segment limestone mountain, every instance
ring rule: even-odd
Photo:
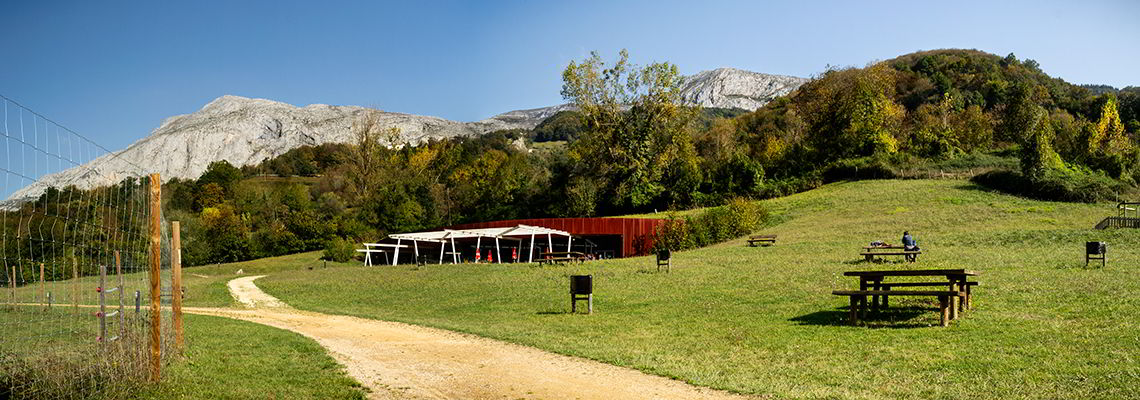
[[[236,166],[254,165],[298,147],[328,143],[348,143],[354,141],[351,124],[366,113],[376,113],[380,125],[399,128],[402,142],[414,144],[433,139],[477,135],[502,129],[531,129],[558,112],[573,108],[566,104],[549,107],[506,112],[481,121],[463,123],[435,117],[388,112],[355,106],[338,106],[317,104],[300,107],[269,100],[226,95],[212,101],[196,112],[167,118],[147,136],[124,149],[95,159],[81,166],[43,176],[36,182],[13,193],[8,201],[19,202],[36,197],[49,186],[62,187],[73,185],[83,189],[112,184],[125,178],[138,175],[140,170],[160,173],[163,179],[199,177],[211,162],[224,160]],[[764,74],[728,68],[699,73],[687,79],[681,95],[687,102],[707,107],[755,110],[774,98],[787,94],[808,80],[803,78]]]

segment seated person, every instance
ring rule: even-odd
[[[905,251],[921,251],[917,244],[916,240],[910,235],[908,231],[904,231],[901,241]],[[907,260],[912,262],[915,261],[916,255],[907,255]]]

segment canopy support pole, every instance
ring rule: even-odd
[[[439,260],[439,265],[442,265],[443,258],[444,256],[444,252],[446,248],[447,243],[448,242],[444,241],[440,243],[441,246]]]
[[[453,264],[458,264],[458,257],[454,240],[454,237],[450,238],[450,239],[452,247],[452,252]]]
[[[532,232],[531,239],[531,241],[529,250],[528,263],[532,263],[533,261],[533,256],[535,240],[535,236]]]
[[[419,257],[418,248],[418,241],[413,239],[414,253],[416,259],[415,261],[418,265],[420,261]]]
[[[552,235],[549,233],[547,234],[548,238],[548,252],[552,252],[555,250],[553,244],[552,239]]]
[[[572,246],[572,236],[568,235],[567,250],[565,251],[570,252],[571,252]]]
[[[392,265],[394,266],[397,264],[398,260],[401,241],[401,239],[397,239],[397,244],[392,261]]]
[[[481,236],[477,238],[477,242],[475,250],[475,254],[476,253],[474,258],[476,262],[480,261],[481,241]]]
[[[502,259],[500,250],[499,239],[498,237],[495,238],[496,254],[496,260],[498,264],[502,264]]]

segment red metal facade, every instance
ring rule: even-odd
[[[653,244],[653,233],[666,221],[661,219],[631,218],[539,218],[495,221],[464,224],[447,227],[449,229],[469,229],[511,227],[519,225],[531,225],[566,231],[573,235],[621,235],[623,246],[621,256],[625,257],[648,254]]]

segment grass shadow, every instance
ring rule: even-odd
[[[906,306],[902,307],[893,307],[876,311],[866,310],[860,317],[859,326],[866,327],[904,329],[930,327],[929,323],[921,323],[914,320],[920,316],[932,312],[930,308],[915,306]],[[840,307],[833,310],[819,311],[788,319],[789,321],[802,325],[827,326],[850,326],[848,319],[849,307]]]

